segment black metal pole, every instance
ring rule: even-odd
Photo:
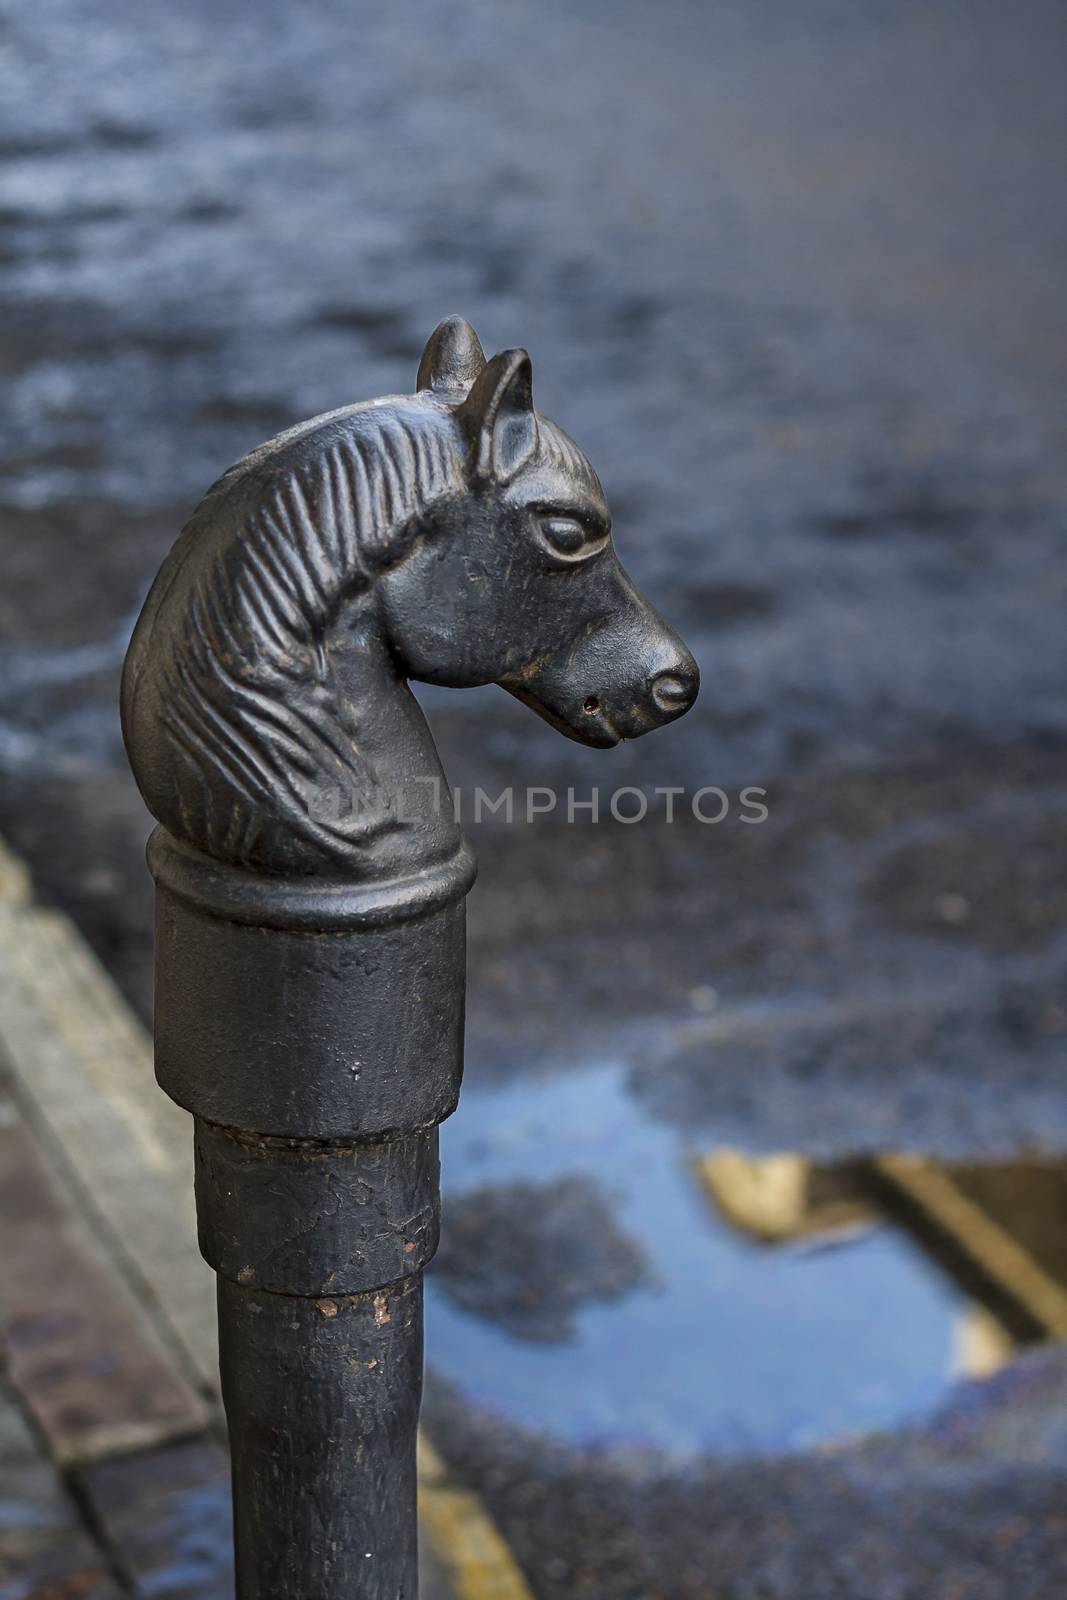
[[[415,1439],[422,1380],[422,1280],[419,1274],[379,1291],[315,1301],[265,1294],[219,1279],[220,1346],[224,1396],[229,1418],[235,1495],[238,1596],[287,1595],[372,1596],[379,1600],[417,1595]]]
[[[475,863],[458,830],[435,748],[407,679],[466,686],[496,681],[579,741],[604,747],[680,716],[697,693],[694,661],[624,574],[610,545],[608,513],[596,475],[569,438],[533,409],[529,357],[511,350],[486,363],[473,329],[450,318],[428,342],[415,395],[346,408],[278,437],[237,464],[206,495],[154,583],[131,644],[123,679],[123,726],[132,768],[159,826],[147,852],[157,888],[155,1041],[159,1084],[194,1116],[200,1248],[218,1275],[221,1370],[233,1461],[237,1589],[240,1600],[417,1600],[416,1435],[422,1376],[422,1275],[439,1239],[438,1123],[456,1107],[462,1070],[466,898]]]
[[[316,884],[300,896],[291,885],[223,869],[158,831],[148,852],[157,883],[157,1073],[163,1088],[194,1113],[196,1194],[201,1251],[217,1273],[222,1384],[231,1441],[238,1600],[413,1600],[418,1593],[415,1458],[423,1357],[422,1272],[437,1245],[439,1226],[438,1122],[457,1102],[461,1069],[464,941],[463,898],[473,878],[473,861],[465,847],[438,869],[382,888]],[[414,994],[418,1004],[399,1028],[404,996]]]

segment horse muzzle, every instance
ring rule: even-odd
[[[588,746],[608,749],[624,739],[633,739],[677,719],[692,707],[699,689],[699,670],[693,657],[673,632],[664,625],[661,637],[643,641],[658,647],[644,650],[634,667],[619,661],[616,652],[604,649],[604,641],[592,635],[588,653],[580,648],[564,667],[546,666],[532,676],[503,682],[505,688],[566,736]]]

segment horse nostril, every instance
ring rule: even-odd
[[[678,714],[684,711],[691,705],[695,695],[695,685],[690,677],[677,672],[662,672],[654,678],[651,686],[652,698],[659,709],[667,713]]]
[[[600,702],[597,696],[591,695],[584,701],[583,710],[586,714],[592,715],[598,712],[600,708]]]

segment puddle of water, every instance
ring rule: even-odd
[[[900,1425],[932,1411],[950,1388],[972,1303],[905,1231],[884,1223],[815,1240],[769,1245],[753,1239],[718,1215],[694,1176],[690,1152],[675,1134],[649,1121],[626,1093],[623,1066],[610,1063],[546,1081],[465,1091],[459,1114],[442,1128],[445,1198],[524,1181],[539,1186],[578,1175],[595,1181],[611,1210],[613,1222],[647,1257],[653,1278],[610,1302],[578,1305],[568,1337],[554,1344],[532,1342],[454,1303],[443,1281],[428,1280],[428,1362],[476,1403],[574,1446],[645,1445],[673,1454],[704,1452],[726,1455],[792,1450],[848,1434]]]

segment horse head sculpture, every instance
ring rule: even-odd
[[[423,1366],[422,1276],[440,1232],[438,1125],[456,1109],[463,1069],[465,906],[475,862],[459,833],[432,738],[408,680],[460,687],[499,682],[571,738],[604,747],[678,717],[695,697],[698,673],[688,652],[627,579],[611,547],[609,514],[597,476],[571,439],[533,408],[529,356],[512,349],[487,362],[469,325],[451,319],[428,342],[415,394],[347,407],[283,433],[231,467],[200,503],[156,579],[130,644],[121,691],[129,758],[144,798],[160,822],[147,851],[156,886],[155,1061],[159,1085],[194,1117],[198,1241],[218,1277],[220,1372],[231,1445],[237,1593],[323,1600],[418,1594],[416,1434]]]
[[[571,438],[533,407],[530,357],[522,349],[503,351],[487,362],[472,327],[452,317],[433,333],[420,364],[416,394],[347,406],[285,432],[245,456],[208,491],[160,571],[135,630],[123,677],[121,714],[131,763],[146,804],[173,837],[220,861],[274,875],[382,878],[445,858],[458,847],[458,829],[440,798],[444,781],[436,749],[408,679],[457,688],[498,682],[570,738],[603,748],[671,721],[691,706],[699,683],[694,658],[627,577],[612,546],[610,515],[598,477]]]

